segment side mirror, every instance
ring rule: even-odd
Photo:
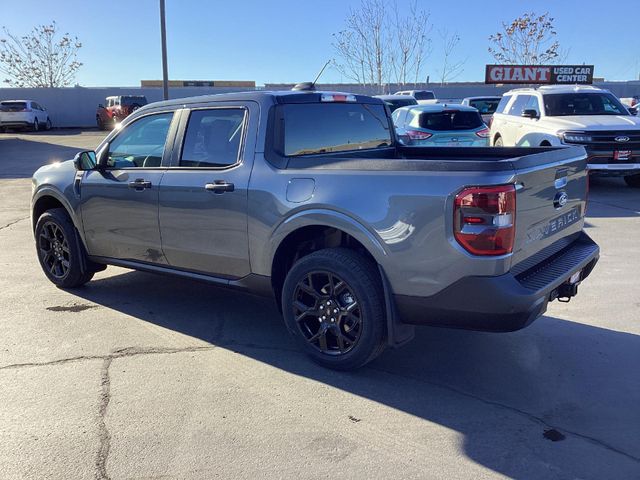
[[[76,169],[80,171],[91,170],[96,169],[97,165],[97,159],[95,151],[82,151],[75,155],[74,160],[74,164]]]
[[[98,108],[104,108],[103,104],[99,103],[101,104],[98,104]]]
[[[638,108],[634,106],[635,107],[628,107],[628,109],[631,115],[638,115]]]
[[[534,109],[524,109],[521,115],[522,117],[535,119],[539,118],[539,116],[538,112]]]

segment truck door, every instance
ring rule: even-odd
[[[141,261],[149,263],[166,263],[162,254],[158,218],[158,198],[160,182],[170,158],[168,146],[172,144],[170,130],[174,112],[165,112],[146,115],[129,124],[110,141],[99,154],[106,157],[105,169],[87,171],[76,187],[81,199],[81,212],[88,253],[92,255],[127,260]]]
[[[247,225],[248,184],[253,162],[258,115],[257,105],[251,102],[230,104],[226,102],[214,106],[208,105],[184,111],[170,166],[160,184],[159,217],[163,251],[169,264],[177,268],[229,278],[240,278],[250,273]]]

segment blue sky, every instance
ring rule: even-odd
[[[240,1],[166,0],[169,70],[170,79],[221,79],[254,80],[259,84],[311,80],[327,59],[336,57],[331,45],[332,34],[342,29],[349,6],[357,7],[359,0],[330,0],[319,2],[283,1]],[[637,12],[638,0],[620,0],[606,4],[593,0],[538,0],[534,2],[519,0],[459,0],[455,2],[420,0],[419,5],[431,13],[431,20],[437,29],[445,27],[460,35],[459,58],[467,58],[464,71],[458,80],[479,81],[484,79],[484,65],[493,61],[487,50],[489,34],[497,32],[502,21],[508,21],[533,8],[538,13],[549,11],[554,18],[562,48],[569,49],[567,63],[595,64],[595,74],[613,80],[637,79],[640,71],[640,31]],[[36,24],[57,20],[61,29],[77,35],[83,44],[79,58],[84,64],[77,77],[78,83],[85,86],[138,86],[141,79],[161,79],[158,0],[120,0],[98,1],[74,0],[0,0],[0,24],[15,33],[23,34]],[[432,81],[442,61],[441,47],[434,28],[433,52],[428,60]],[[336,82],[344,80],[336,70],[329,70],[323,75],[322,82]],[[396,0],[400,7],[409,3],[405,0]]]

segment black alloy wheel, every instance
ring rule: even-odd
[[[334,355],[347,353],[358,343],[362,330],[362,317],[357,298],[347,283],[336,274],[326,271],[315,271],[310,273],[297,284],[292,305],[296,316],[295,320],[300,331],[309,344],[324,354]]]
[[[43,266],[51,275],[57,279],[63,280],[69,272],[71,257],[69,242],[63,230],[57,224],[52,221],[47,221],[42,227],[38,236],[38,247]]]
[[[329,368],[340,370],[349,370],[361,367],[379,355],[385,349],[386,325],[386,306],[380,274],[376,263],[365,255],[347,248],[327,248],[310,253],[296,261],[288,272],[282,287],[281,305],[285,323],[302,350],[306,352],[316,363]]]

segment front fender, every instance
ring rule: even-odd
[[[64,193],[52,185],[42,185],[35,190],[32,196],[30,216],[31,214],[32,230],[33,232],[35,229],[35,225],[38,220],[35,215],[35,207],[39,201],[46,197],[50,197],[56,200],[65,208],[84,243],[84,236],[82,222],[78,211],[79,205],[71,203]]]

